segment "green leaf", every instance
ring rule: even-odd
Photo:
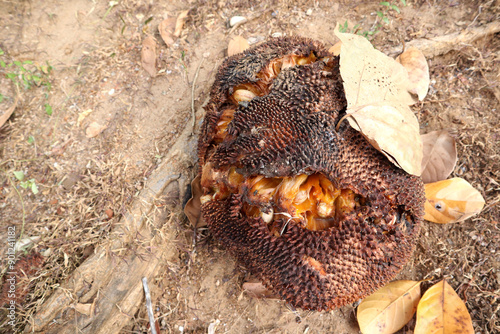
[[[8,78],[13,80],[16,76],[16,74],[14,73],[8,73],[6,74],[7,78]]]
[[[13,63],[17,66],[21,68],[22,67],[22,63],[19,61],[14,61]]]
[[[21,181],[23,180],[25,176],[23,172],[21,171],[14,171],[13,173],[17,180]]]
[[[51,108],[50,104],[45,104],[45,110],[47,114],[47,115],[51,116],[53,112],[52,107]]]
[[[0,104],[2,102],[4,98],[3,94],[0,93]]]
[[[6,63],[2,60],[0,60],[0,65],[3,69],[4,68],[6,67]]]
[[[25,189],[29,188],[28,187],[28,183],[30,182],[26,181],[24,181],[20,183],[20,186]]]
[[[33,136],[29,136],[28,140],[26,141],[30,144],[34,143],[35,139]]]
[[[383,16],[384,18],[384,13],[380,11],[378,11],[376,12],[378,16],[382,18]]]
[[[401,0],[401,2],[404,6],[408,5],[406,3],[406,0]]]
[[[379,3],[381,4],[379,5],[390,7],[391,4],[389,2],[384,1]]]
[[[149,18],[145,21],[144,25],[147,25],[153,18],[153,16]]]
[[[39,193],[39,191],[34,179],[32,179],[30,180],[31,184],[31,189],[33,193],[34,195],[35,193],[35,195]]]
[[[4,51],[0,48],[0,55],[4,55]]]
[[[27,60],[22,63],[24,64],[33,64],[33,62],[29,60]]]
[[[382,18],[383,22],[386,22],[384,23],[389,24],[389,20],[388,17],[384,17]]]
[[[391,4],[391,8],[397,12],[398,13],[400,13],[400,9],[397,7],[399,6],[397,6],[393,4],[392,6]]]

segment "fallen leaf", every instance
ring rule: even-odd
[[[245,282],[243,285],[243,290],[249,293],[252,297],[259,298],[277,298],[277,296],[276,295],[272,293],[272,291],[267,289],[261,282]]]
[[[474,333],[471,318],[464,303],[449,284],[444,279],[427,290],[422,297],[417,309],[416,325],[414,334],[435,333],[462,333],[460,334]]]
[[[408,90],[410,83],[407,71],[402,65],[374,48],[370,42],[362,36],[348,33],[340,33],[336,27],[335,34],[341,41],[340,62],[340,72],[341,76],[344,80],[344,89],[349,109],[359,106],[373,104],[378,102],[391,101],[395,101],[410,105],[416,103]]]
[[[247,40],[241,36],[236,36],[230,40],[228,46],[228,56],[231,56],[242,52],[249,48],[249,44]]]
[[[354,34],[340,33],[336,27],[335,34],[341,40],[340,55],[340,70],[348,106],[346,113],[353,117],[348,119],[350,124],[367,138],[371,144],[389,158],[389,160],[410,174],[419,175],[421,171],[422,149],[418,120],[408,107],[415,102],[408,90],[410,83],[407,72],[402,65],[374,48],[366,38]],[[373,123],[384,123],[383,128],[374,127]],[[391,119],[385,119],[388,115]]]
[[[1,115],[0,116],[0,127],[2,127],[5,123],[8,120],[15,110],[19,101],[19,93],[17,93],[16,97],[13,104]]]
[[[203,219],[201,212],[201,197],[203,193],[201,186],[199,174],[191,183],[192,197],[188,201],[184,209],[184,212],[188,219],[194,227],[201,227],[206,226],[206,222]]]
[[[149,35],[144,40],[142,45],[141,56],[141,60],[142,66],[153,78],[156,74],[156,42],[153,37]]]
[[[398,56],[396,60],[404,66],[408,73],[409,79],[411,84],[409,88],[410,92],[418,96],[419,100],[422,101],[427,94],[429,87],[430,82],[429,69],[427,62],[424,55],[421,51],[414,47],[410,47],[410,48]]]
[[[182,11],[178,16],[176,20],[174,35],[174,36],[179,37],[180,35],[185,22],[187,20],[187,16],[189,12],[189,10],[184,10],[186,11]]]
[[[421,136],[423,145],[422,173],[421,176],[424,183],[429,183],[444,180],[449,176],[454,169],[457,161],[457,155],[455,139],[446,131],[442,130],[443,131],[434,131]]]
[[[388,284],[363,300],[358,307],[357,314],[358,323],[362,333],[388,333],[394,333],[404,326],[413,316],[417,309],[417,305],[420,299],[420,281],[401,280],[392,282]]]
[[[425,214],[424,219],[432,222],[444,224],[462,221],[480,212],[484,206],[485,201],[481,194],[465,180],[460,178],[454,178],[427,184],[425,184],[426,203],[425,201]]]
[[[334,55],[335,56],[341,55],[340,54],[342,42],[338,42],[332,46],[328,51]]]
[[[92,112],[92,109],[88,109],[78,114],[77,125],[78,128],[80,126],[82,121]]]
[[[100,134],[107,126],[106,125],[102,125],[97,122],[93,122],[87,127],[86,132],[86,136],[89,138],[93,138]]]
[[[175,40],[174,39],[174,33],[177,19],[173,17],[169,17],[161,22],[158,27],[159,32],[162,38],[166,45],[170,47],[170,46],[174,44]]]
[[[375,148],[381,152],[393,163],[407,172],[414,175],[420,175],[421,171],[422,151],[421,139],[418,130],[419,129],[418,122],[412,112],[406,104],[392,102],[388,103],[374,104],[361,107],[356,110],[352,110],[348,119],[350,125],[364,136]]]
[[[108,219],[111,219],[114,215],[114,213],[112,209],[107,209],[106,208],[105,213]]]

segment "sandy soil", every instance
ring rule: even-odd
[[[34,242],[17,256],[31,256],[33,267],[23,281],[26,293],[18,299],[16,330],[22,331],[43,307],[44,303],[99,246],[107,245],[121,219],[186,127],[192,127],[191,109],[193,84],[196,115],[195,136],[203,117],[202,104],[206,99],[217,68],[225,56],[228,42],[232,36],[241,35],[254,44],[273,34],[307,36],[331,45],[336,42],[333,31],[337,22],[348,22],[350,29],[358,24],[361,32],[375,31],[378,21],[376,12],[384,10],[378,1],[307,2],[197,1],[155,3],[135,0],[111,1],[0,1],[0,24],[4,29],[0,38],[1,58],[5,63],[29,61],[24,67],[42,78],[42,83],[33,83],[29,89],[21,88],[18,93],[5,74],[15,72],[16,66],[1,69],[0,115],[19,99],[14,114],[0,131],[0,250],[6,255],[8,228],[15,226],[19,238],[35,237]],[[425,289],[444,277],[465,301],[471,315],[476,333],[496,333],[500,331],[499,191],[500,185],[499,39],[498,34],[456,46],[447,53],[430,59],[431,87],[426,100],[413,108],[421,122],[421,134],[445,128],[457,139],[459,161],[452,175],[464,178],[480,191],[486,200],[486,207],[480,215],[461,223],[447,225],[425,224],[415,254],[398,278],[430,280],[422,284]],[[242,283],[249,277],[249,273],[220,248],[207,230],[194,231],[178,207],[186,200],[179,197],[165,199],[158,207],[164,222],[165,246],[172,249],[151,281],[154,310],[162,333],[205,333],[213,327],[216,333],[358,333],[354,304],[326,313],[293,310],[282,301],[253,299],[241,290]],[[383,24],[373,36],[372,43],[382,51],[418,38],[431,38],[485,25],[498,19],[500,5],[499,1],[408,1],[407,7],[394,0],[402,12],[389,11],[385,13],[390,23]],[[160,21],[188,9],[190,13],[180,36],[171,47],[167,47],[156,30]],[[153,79],[141,66],[142,42],[148,34],[156,38],[157,74]],[[149,325],[145,308],[141,307],[135,314],[127,314],[123,321],[122,333],[147,333]],[[178,171],[185,179],[192,179],[196,170],[196,159],[191,155]],[[38,186],[38,193],[22,188],[13,171],[21,171]],[[11,333],[5,306],[0,313],[0,332]],[[249,21],[233,30],[227,22],[235,15],[246,16]],[[139,249],[144,245],[132,242],[124,245],[124,251]],[[412,333],[415,324],[413,320],[399,332]],[[2,274],[7,268],[7,257],[2,257]],[[71,321],[71,312],[57,321]],[[92,127],[100,130],[90,137]],[[53,67],[49,74],[47,63]]]

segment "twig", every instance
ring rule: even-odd
[[[464,45],[470,44],[476,40],[496,33],[500,31],[500,22],[497,20],[479,27],[475,27],[467,29],[461,32],[458,32],[447,35],[439,36],[428,39],[419,39],[413,40],[407,43],[408,48],[412,46],[420,50],[426,58],[430,58],[447,53],[447,52],[461,48]],[[387,50],[384,53],[391,56],[396,55],[401,53],[401,45]]]
[[[192,122],[192,130],[191,135],[193,134],[195,130],[196,120],[195,110],[194,101],[194,93],[196,85],[196,83],[199,73],[201,66],[206,58],[203,57],[199,64],[194,77],[192,84],[191,100]]]
[[[157,334],[156,331],[154,316],[152,308],[151,297],[149,288],[147,282],[147,278],[143,276],[142,281],[146,299],[146,306],[150,323],[151,333],[153,334]]]

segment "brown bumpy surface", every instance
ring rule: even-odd
[[[407,174],[393,165],[345,121],[336,129],[337,124],[345,112],[346,103],[339,71],[338,58],[328,53],[321,43],[304,38],[282,38],[272,40],[227,59],[220,68],[211,91],[211,99],[205,108],[207,112],[199,140],[199,156],[201,180],[204,192],[202,212],[210,230],[224,248],[228,250],[269,288],[295,307],[317,310],[329,310],[363,298],[392,279],[402,268],[413,252],[423,214],[424,193],[421,179]]]

